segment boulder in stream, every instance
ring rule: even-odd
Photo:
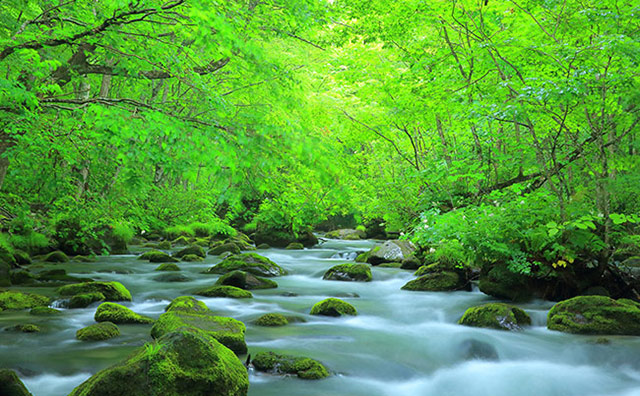
[[[76,339],[83,341],[101,341],[109,339],[116,337],[120,335],[120,331],[117,325],[111,322],[106,321],[91,325],[84,328],[80,329],[76,332]]]
[[[89,282],[66,285],[57,289],[58,293],[63,296],[72,296],[80,294],[93,293],[102,293],[107,301],[131,301],[132,299],[130,292],[119,282],[113,281],[111,282]]]
[[[53,308],[42,306],[40,307],[36,307],[31,309],[29,313],[34,316],[56,316],[61,314],[62,312],[59,310]]]
[[[281,375],[297,375],[300,379],[315,380],[325,378],[329,376],[329,372],[324,365],[316,360],[304,357],[299,357],[288,355],[283,355],[270,352],[259,352],[252,361],[256,370]]]
[[[271,277],[285,275],[287,272],[277,264],[265,257],[254,253],[242,253],[244,254],[233,255],[226,258],[218,264],[208,269],[205,273],[218,274],[222,274],[238,270],[240,270],[248,272],[258,276]]]
[[[354,240],[366,239],[366,232],[362,230],[356,229],[339,229],[330,231],[325,234],[324,237],[330,239]]]
[[[240,254],[241,250],[240,246],[233,242],[225,243],[221,242],[218,244],[213,246],[208,252],[208,254],[216,256],[226,252],[229,252],[233,254]]]
[[[173,254],[173,257],[178,258],[182,258],[188,255],[194,255],[199,257],[204,258],[206,257],[206,253],[205,251],[201,246],[197,245],[193,245],[186,247],[178,251]]]
[[[139,396],[159,395],[202,396],[247,396],[249,383],[247,370],[233,352],[205,333],[196,329],[183,328],[169,333],[137,350],[127,359],[111,367],[100,371],[72,391],[69,396],[111,396],[116,395]]]
[[[500,359],[495,348],[487,342],[474,339],[466,339],[457,345],[456,352],[463,360],[483,360],[496,361]]]
[[[369,265],[360,263],[347,263],[333,266],[324,274],[323,279],[327,280],[348,281],[355,281],[368,282],[372,280],[371,270]]]
[[[218,285],[234,286],[245,290],[264,289],[277,288],[278,284],[272,280],[256,276],[250,273],[243,271],[233,271],[223,275],[217,280],[215,284]]]
[[[106,300],[105,295],[99,292],[89,293],[78,294],[71,297],[67,305],[68,308],[85,308],[96,302],[101,302]]]
[[[40,327],[34,324],[20,324],[16,325],[5,328],[5,331],[15,332],[30,333],[37,333],[41,331]]]
[[[180,271],[180,269],[177,264],[173,263],[161,263],[157,268],[156,266],[155,271]]]
[[[5,310],[16,310],[29,309],[42,306],[48,306],[50,302],[49,298],[41,295],[29,293],[24,293],[16,291],[5,291],[0,293],[0,309]]]
[[[500,303],[490,303],[479,306],[468,308],[458,323],[466,326],[490,328],[501,330],[521,330],[524,326],[531,325],[531,319],[525,311],[517,307],[511,305]]]
[[[97,322],[111,322],[117,324],[149,324],[154,322],[154,320],[148,317],[135,313],[130,309],[121,305],[109,302],[103,302],[97,309],[94,316],[94,320]]]
[[[388,240],[381,245],[375,247],[369,251],[366,257],[367,262],[374,265],[391,262],[400,262],[414,255],[416,251],[416,247],[412,242],[405,240]]]
[[[178,262],[179,260],[175,258],[164,252],[157,250],[153,250],[146,252],[139,256],[138,257],[139,260],[147,260],[153,263]]]
[[[237,287],[222,285],[224,286],[218,285],[206,288],[195,291],[194,294],[207,297],[235,298],[252,298],[253,296],[251,292]]]
[[[312,308],[310,312],[311,315],[315,315],[330,316],[336,317],[346,315],[350,315],[354,316],[357,315],[357,310],[350,304],[342,300],[335,298],[328,298],[315,304]]]
[[[158,339],[164,335],[184,327],[196,328],[204,332],[236,353],[242,354],[247,352],[247,347],[245,341],[245,325],[241,322],[235,319],[228,317],[217,316],[210,312],[205,312],[183,311],[172,310],[161,314],[151,330],[151,336]]]
[[[18,376],[13,370],[5,369],[0,369],[0,395],[7,396],[32,396]]]
[[[547,326],[550,330],[554,330],[571,333],[605,335],[640,335],[640,303],[626,299],[613,300],[607,296],[578,296],[555,304],[548,313]]]
[[[442,291],[465,290],[470,290],[470,284],[457,273],[452,271],[443,271],[441,272],[434,272],[428,273],[410,281],[401,288],[402,290],[417,291]]]
[[[69,261],[70,259],[69,258],[64,252],[60,251],[53,251],[43,257],[43,261],[47,262],[60,263],[64,263]]]
[[[277,313],[268,313],[259,317],[255,322],[256,325],[266,327],[274,327],[288,325],[289,321],[284,315]]]
[[[208,307],[202,302],[190,296],[183,296],[175,298],[165,309],[165,312],[175,311],[180,312],[203,313],[210,311]]]
[[[287,250],[300,250],[304,249],[304,245],[302,243],[298,242],[291,242],[284,248]]]

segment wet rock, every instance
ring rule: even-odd
[[[267,258],[254,253],[243,253],[245,254],[234,255],[226,258],[220,263],[208,269],[205,273],[220,274],[231,272],[236,270],[240,270],[248,272],[258,276],[273,277],[287,274],[285,270],[275,263]]]
[[[486,342],[474,339],[468,339],[461,342],[456,349],[459,356],[465,360],[482,360],[497,361],[499,358],[497,351],[492,345]]]
[[[109,302],[106,302],[99,305],[95,313],[94,318],[95,322],[111,322],[117,324],[149,324],[155,322],[151,318],[135,313],[130,309],[121,305]]]
[[[120,331],[117,325],[111,322],[106,321],[106,322],[97,323],[84,328],[80,329],[76,332],[76,338],[81,341],[101,341],[109,339],[116,337],[120,335]]]
[[[69,396],[113,396],[117,395],[138,396],[160,395],[201,396],[247,396],[249,383],[247,370],[233,353],[217,341],[206,334],[195,329],[184,328],[167,334],[154,342],[147,344],[125,360],[109,368],[100,371],[72,391]]]
[[[143,260],[147,260],[153,263],[165,263],[178,262],[179,260],[175,258],[164,252],[156,250],[152,250],[147,252],[146,252],[139,256],[138,259]]]
[[[185,262],[193,262],[204,261],[204,258],[194,254],[186,254],[188,255],[184,255],[181,260]]]
[[[164,273],[162,274],[157,276],[153,278],[154,281],[159,282],[169,283],[180,282],[187,282],[191,280],[190,278],[183,274],[179,273]]]
[[[205,313],[210,311],[208,307],[202,302],[190,296],[183,296],[175,298],[165,309],[165,312],[177,311],[178,312]]]
[[[531,319],[527,313],[521,309],[511,305],[500,303],[490,303],[479,306],[468,308],[458,323],[466,326],[490,328],[501,330],[520,330],[525,326],[531,325]]]
[[[410,281],[402,287],[402,290],[417,291],[442,291],[465,290],[470,290],[470,286],[466,280],[462,279],[458,273],[449,271],[445,271],[441,272],[437,272],[429,273],[418,278]]]
[[[501,299],[505,299],[513,301],[522,301],[530,299],[533,295],[533,291],[531,287],[530,280],[526,276],[509,271],[506,264],[500,263],[483,267],[479,280],[479,289],[484,293]]]
[[[252,298],[253,296],[251,292],[232,286],[214,286],[202,289],[201,289],[194,292],[194,294],[209,297],[232,298]]]
[[[13,370],[5,369],[0,369],[0,395],[7,396],[32,396],[25,386]]]
[[[259,326],[270,327],[274,327],[288,325],[289,321],[284,315],[277,313],[268,313],[263,315],[256,319],[255,324]]]
[[[548,314],[547,327],[551,330],[555,330],[569,333],[607,335],[640,335],[640,303],[626,299],[615,300],[605,296],[578,296],[558,303],[552,307]]]
[[[422,265],[422,264],[418,258],[414,256],[412,256],[405,258],[402,262],[400,268],[410,270],[415,270],[419,269]]]
[[[74,284],[63,286],[57,289],[58,293],[63,296],[72,296],[80,294],[95,293],[102,293],[107,301],[131,301],[132,299],[130,292],[119,282],[114,281],[110,282],[90,282]]]
[[[292,242],[287,245],[285,249],[288,250],[300,250],[304,249],[304,245],[302,243],[296,242]]]
[[[11,283],[14,285],[24,285],[37,283],[38,281],[37,277],[31,273],[23,270],[24,271],[15,271],[10,274]],[[0,279],[3,277],[0,273]],[[2,283],[0,280],[0,286]],[[1,274],[1,269],[0,272]]]
[[[32,263],[32,261],[28,253],[24,251],[17,249],[13,251],[13,255],[15,260],[18,265],[28,265]]]
[[[5,310],[16,310],[29,309],[42,306],[48,306],[50,302],[49,298],[41,295],[14,291],[5,291],[0,293],[0,309]]]
[[[30,333],[36,333],[41,331],[40,327],[34,324],[19,324],[9,327],[5,328],[5,331],[15,332]]]
[[[300,379],[315,380],[325,378],[329,376],[329,372],[324,365],[316,360],[303,357],[298,357],[287,355],[276,354],[272,352],[261,352],[256,355],[252,362],[256,370],[281,375],[297,375]]]
[[[223,275],[216,281],[215,285],[224,285],[237,287],[245,290],[264,289],[277,288],[278,284],[272,280],[256,276],[250,273],[243,271],[233,271]]]
[[[226,252],[229,252],[233,254],[240,254],[241,250],[239,246],[235,243],[231,242],[232,243],[223,243],[217,246],[213,247],[209,250],[208,254],[216,256]]]
[[[327,280],[348,281],[355,281],[368,282],[372,280],[371,270],[369,265],[360,263],[354,264],[346,263],[348,264],[340,264],[332,267],[324,274],[323,279]]]
[[[191,243],[191,239],[187,237],[183,236],[180,236],[172,241],[171,244],[174,246],[186,246],[190,244]]]
[[[79,294],[72,296],[67,304],[68,308],[85,308],[96,302],[101,302],[106,300],[105,295],[99,292],[93,293],[87,293]]]
[[[336,298],[329,298],[315,304],[312,308],[310,312],[311,315],[317,315],[339,317],[337,316],[350,315],[354,316],[358,314],[356,310],[351,304]]]
[[[29,313],[31,314],[29,315],[40,316],[56,316],[61,314],[62,312],[59,310],[53,308],[47,307],[41,306],[43,307],[36,307],[31,309]]]
[[[93,263],[97,261],[97,259],[93,256],[92,256],[77,255],[72,258],[72,261],[79,262],[89,263]]]
[[[200,246],[196,245],[192,245],[174,253],[173,257],[177,258],[181,258],[188,255],[195,255],[204,258],[206,257],[206,253],[204,249]]]
[[[55,251],[48,254],[43,257],[43,261],[57,263],[64,263],[69,261],[69,258],[64,252],[60,251]]]
[[[269,245],[266,243],[262,243],[257,246],[257,249],[263,250],[268,249],[270,249],[270,245]]]
[[[405,259],[414,255],[416,251],[416,247],[410,241],[402,240],[390,240],[385,242],[381,245],[375,247],[368,253],[367,262],[373,265],[376,265],[389,262],[401,262]]]
[[[362,230],[354,229],[339,229],[328,232],[323,236],[326,238],[332,239],[353,240],[357,240],[366,239],[366,232]]]
[[[180,271],[180,268],[174,263],[165,263],[161,264],[157,267],[156,266],[155,271]]]

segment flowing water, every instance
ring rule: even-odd
[[[322,280],[323,273],[332,266],[353,258],[356,252],[367,250],[375,243],[369,241],[328,241],[311,249],[292,251],[276,249],[257,251],[289,270],[289,275],[275,279],[280,288],[254,292],[254,298],[240,300],[197,297],[218,314],[236,318],[247,324],[246,340],[251,354],[267,350],[315,358],[323,362],[333,373],[330,378],[318,381],[305,381],[292,377],[280,377],[251,372],[249,396],[448,396],[604,396],[640,396],[640,337],[587,337],[548,331],[545,326],[546,314],[552,303],[540,301],[520,305],[532,316],[533,326],[521,332],[509,332],[460,326],[455,323],[467,308],[494,300],[479,292],[408,292],[399,289],[412,277],[411,272],[398,269],[372,267],[374,281],[368,283],[328,281]],[[17,323],[40,324],[44,332],[32,334],[3,332],[0,339],[0,366],[16,369],[34,396],[64,396],[95,372],[124,358],[135,348],[150,340],[148,325],[120,325],[122,336],[103,342],[79,342],[74,337],[76,330],[93,323],[94,306],[84,309],[63,310],[63,314],[54,318],[34,317],[22,312],[0,314],[0,328]],[[134,302],[126,304],[136,312],[157,318],[171,299],[215,282],[217,276],[198,273],[218,262],[219,258],[207,257],[205,262],[180,264],[188,281],[167,284],[153,279],[161,273],[152,271],[158,265],[141,261],[130,255],[100,258],[97,263],[64,264],[70,274],[123,283],[133,294]],[[308,314],[313,304],[330,296],[341,298],[355,306],[360,314],[355,317],[337,318],[312,316]],[[299,322],[276,328],[265,328],[251,325],[256,318],[267,312],[277,312],[300,318]],[[28,291],[46,292],[40,287]]]

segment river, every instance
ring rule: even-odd
[[[246,340],[251,354],[266,350],[311,357],[322,361],[332,372],[330,379],[306,381],[291,377],[279,377],[251,372],[249,395],[254,396],[526,396],[640,396],[640,337],[602,337],[579,336],[550,331],[545,328],[546,314],[553,303],[538,301],[518,305],[531,315],[534,324],[520,333],[460,326],[455,323],[467,308],[495,300],[479,292],[412,292],[399,290],[412,277],[411,271],[389,268],[372,267],[373,281],[369,283],[326,281],[321,278],[327,269],[373,246],[373,241],[341,241],[329,240],[311,249],[297,250],[270,249],[257,251],[288,270],[290,275],[276,278],[278,289],[253,291],[254,298],[240,300],[197,297],[216,313],[243,321],[247,326]],[[93,323],[93,306],[85,309],[63,309],[63,314],[52,318],[34,317],[25,312],[3,312],[0,316],[0,327],[21,323],[36,323],[44,332],[31,334],[4,332],[0,340],[0,367],[15,368],[34,396],[64,396],[95,372],[124,358],[135,348],[150,340],[150,325],[120,325],[122,336],[103,342],[80,342],[75,339],[75,331]],[[214,283],[218,276],[198,273],[221,260],[210,256],[200,263],[178,263],[189,281],[169,283],[154,280],[160,273],[153,271],[157,264],[136,260],[134,255],[99,257],[98,263],[79,263],[63,264],[70,274],[108,281],[119,281],[132,292],[133,302],[125,304],[136,312],[157,318],[173,298]],[[356,307],[359,316],[338,318],[312,316],[308,314],[313,304],[330,296],[342,298]],[[276,328],[265,328],[251,324],[257,317],[270,311],[301,318],[299,322]],[[42,288],[25,289],[42,294],[53,292]],[[42,264],[44,270],[61,264]]]

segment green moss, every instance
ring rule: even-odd
[[[27,271],[13,271],[10,275],[11,284],[15,285],[19,285],[32,284],[37,282],[37,277],[29,272]]]
[[[40,295],[27,293],[23,293],[15,291],[7,291],[3,292],[0,292],[0,307],[4,310],[17,310],[28,309],[43,306],[48,306],[50,302],[50,298]]]
[[[260,276],[271,277],[285,275],[286,271],[278,265],[267,258],[254,253],[245,253],[243,254],[235,255],[228,257],[218,264],[207,270],[206,273],[222,274],[237,270],[241,270]]]
[[[348,281],[357,281],[368,282],[372,280],[371,270],[369,265],[360,263],[354,264],[346,263],[348,264],[340,264],[332,267],[324,274],[323,279],[327,280]]]
[[[13,370],[4,369],[0,369],[0,395],[7,396],[32,396],[25,386]]]
[[[443,291],[460,290],[468,287],[458,274],[454,272],[445,271],[445,272],[428,273],[416,279],[410,281],[402,287],[402,290],[417,291]]]
[[[236,356],[228,349],[204,333],[195,329],[180,329],[140,348],[124,361],[97,373],[71,392],[70,396],[113,396],[117,395],[138,396],[160,395],[171,396],[201,396],[205,395],[226,396],[247,396],[249,383],[247,370]]]
[[[73,261],[78,262],[92,263],[97,261],[98,260],[94,257],[96,256],[89,256],[77,255],[72,258]]]
[[[617,301],[605,296],[579,296],[558,303],[552,307],[548,314],[547,325],[549,329],[571,333],[607,335],[640,335],[640,304],[630,300],[622,299]]]
[[[185,262],[192,262],[203,261],[204,259],[204,258],[194,254],[186,254],[188,255],[184,255],[181,259]]]
[[[269,372],[275,374],[294,374],[303,379],[315,380],[328,377],[329,373],[325,366],[321,363],[313,359],[302,357],[298,357],[287,355],[276,354],[272,352],[259,352],[252,361],[255,368],[260,371]]]
[[[259,317],[255,322],[256,325],[261,326],[270,327],[283,326],[289,323],[288,319],[284,315],[277,313],[268,313]]]
[[[54,251],[44,256],[43,261],[50,262],[61,263],[68,262],[69,258],[66,254],[61,251]]]
[[[158,249],[167,250],[171,249],[172,245],[170,241],[166,240],[158,243],[156,248]]]
[[[175,311],[180,312],[203,313],[210,311],[208,307],[202,302],[190,296],[182,296],[174,299],[165,309],[166,312]]]
[[[155,271],[180,271],[180,268],[174,263],[165,263],[161,264],[157,267],[156,266]]]
[[[175,258],[164,252],[156,250],[152,250],[142,254],[137,258],[140,260],[147,260],[153,263],[176,262],[180,261]]]
[[[530,279],[523,275],[514,273],[508,269],[506,264],[495,264],[487,268],[483,268],[479,280],[479,289],[484,293],[502,299],[506,299],[514,301],[522,301],[530,299],[532,295],[530,284]]]
[[[14,258],[19,265],[28,265],[32,263],[32,261],[28,253],[21,250],[16,249],[13,253]]]
[[[195,255],[204,258],[206,257],[206,253],[202,247],[197,245],[191,245],[173,254],[173,257],[179,258],[183,258],[184,256],[191,255]]]
[[[107,301],[131,301],[132,299],[130,292],[119,282],[111,281],[113,282],[90,282],[67,285],[61,287],[56,291],[63,296],[70,296],[89,293],[102,293]]]
[[[241,354],[248,352],[244,337],[245,335],[245,325],[241,322],[229,317],[216,316],[209,312],[200,313],[183,311],[178,311],[172,310],[161,315],[156,322],[151,330],[151,337],[158,338],[166,334],[184,327],[189,327],[199,329],[215,339],[236,353]]]
[[[195,237],[195,231],[191,227],[182,225],[177,225],[179,226],[174,226],[166,228],[163,233],[167,239],[175,239],[179,237]]]
[[[216,256],[226,252],[229,252],[233,254],[240,254],[241,250],[241,249],[236,243],[232,242],[228,243],[223,243],[213,247],[207,254]]]
[[[116,337],[120,335],[120,331],[117,325],[111,322],[107,321],[91,325],[87,327],[80,329],[76,332],[76,338],[81,341],[100,341],[110,339]]]
[[[62,312],[56,309],[48,307],[40,306],[42,307],[35,307],[30,310],[30,314],[36,316],[51,316],[60,315]]]
[[[40,327],[34,324],[19,324],[7,328],[4,330],[9,331],[15,332],[30,333],[36,333],[41,331]]]
[[[262,250],[270,249],[270,245],[269,245],[266,243],[262,243],[257,246],[257,249]]]
[[[68,308],[84,308],[96,302],[104,301],[106,299],[103,293],[97,292],[95,293],[85,293],[72,296],[68,304]]]
[[[155,322],[151,318],[138,314],[128,308],[121,305],[109,302],[105,302],[98,307],[95,313],[94,318],[96,322],[110,322],[118,324],[149,324]]]
[[[190,244],[193,239],[194,238],[190,238],[183,236],[181,236],[171,241],[172,246],[185,246]]]
[[[310,314],[313,315],[333,316],[335,317],[345,315],[357,315],[356,309],[350,304],[346,302],[336,298],[329,298],[315,304],[311,309]]]
[[[264,289],[277,288],[278,284],[274,281],[251,274],[243,271],[233,271],[223,275],[216,281],[216,285],[234,286],[245,290]]]
[[[213,286],[207,288],[198,290],[194,294],[209,297],[238,298],[252,298],[253,296],[251,292],[232,286]]]
[[[390,262],[386,263],[382,263],[376,266],[379,268],[400,268],[402,267],[402,263],[400,262]]]
[[[531,319],[527,313],[521,309],[511,305],[499,303],[491,303],[467,309],[458,323],[467,326],[491,328],[501,330],[520,330],[523,326],[531,324]]]
[[[288,250],[300,250],[304,249],[304,245],[302,243],[296,242],[292,242],[287,245],[285,249]]]

